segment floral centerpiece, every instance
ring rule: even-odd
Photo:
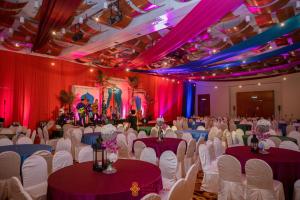
[[[163,130],[164,122],[164,118],[160,117],[161,118],[157,118],[156,123],[156,124],[158,127],[158,139],[160,142],[163,138]]]
[[[102,134],[103,142],[102,144],[104,148],[105,147],[107,154],[107,167],[103,172],[103,173],[110,174],[115,173],[117,170],[113,167],[113,163],[115,163],[116,162],[118,158],[118,153],[117,155],[118,150],[116,137],[118,132],[114,131],[109,134]]]
[[[260,150],[261,148],[261,152],[265,153],[266,152],[265,150],[266,148],[265,143],[264,141],[270,136],[269,132],[271,124],[268,120],[264,119],[260,119],[257,123],[254,133],[257,137],[259,141],[259,142],[258,146]]]

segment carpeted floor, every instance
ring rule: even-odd
[[[201,191],[200,190],[201,184],[203,177],[203,173],[204,172],[200,171],[197,176],[196,184],[194,193],[193,200],[217,200],[217,194]]]

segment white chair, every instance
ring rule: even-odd
[[[263,141],[264,145],[265,145],[265,149],[268,149],[272,147],[276,147],[276,144],[270,139],[265,139],[265,141]]]
[[[19,137],[16,142],[16,144],[33,144],[32,140],[29,138],[25,136],[23,137]]]
[[[257,159],[251,159],[246,162],[245,167],[246,177],[247,181],[246,198],[247,200],[268,199],[284,200],[285,199],[284,195],[283,186],[281,182],[274,180],[273,179],[273,173],[271,168],[265,161]]]
[[[215,137],[213,141],[213,144],[215,155],[217,158],[224,154],[224,151],[222,143],[220,139],[216,137]]]
[[[186,132],[185,131],[182,135],[181,139],[185,140],[187,143],[194,138],[192,136],[190,133]]]
[[[44,137],[43,133],[41,128],[38,128],[37,130],[40,141],[40,144],[45,144],[46,143]]]
[[[26,132],[26,136],[25,134],[26,137],[30,138],[31,134],[31,129],[27,129]]]
[[[143,138],[147,138],[148,137],[145,131],[141,131],[138,133],[138,137],[136,138],[142,139]]]
[[[130,149],[129,151],[128,146],[126,142],[126,139],[119,139],[121,140],[117,140],[118,152],[118,158],[120,158],[127,159],[131,157],[129,153]],[[122,134],[117,134],[120,135],[124,135]]]
[[[167,195],[167,196],[166,200],[188,200],[187,190],[188,192],[188,190],[186,182],[184,179],[181,179],[177,181],[176,182],[170,190],[170,191]]]
[[[187,147],[186,143],[185,141],[181,141],[178,146],[177,149],[176,153],[177,159],[177,166],[176,175],[177,179],[185,177],[185,154]]]
[[[227,129],[226,129],[224,132],[226,138],[227,146],[230,147],[234,146],[232,135]]]
[[[21,160],[20,155],[15,152],[11,151],[8,151],[0,153],[0,180],[4,179],[8,179],[14,176],[20,179],[20,172]]]
[[[158,194],[154,193],[150,193],[141,198],[141,200],[161,200],[161,198]]]
[[[235,131],[235,139],[236,141],[235,145],[239,145],[244,146],[245,145],[243,139],[243,137],[244,133],[242,129],[237,129],[239,130]]]
[[[286,128],[286,134],[289,135],[289,133],[296,130],[296,128],[292,125],[288,125]]]
[[[171,129],[167,129],[165,135],[166,138],[177,138],[176,132],[175,134],[174,131]]]
[[[134,147],[134,155],[136,159],[140,159],[141,153],[146,146],[144,142],[140,141],[136,141],[134,144],[133,149]]]
[[[204,144],[200,144],[199,149],[199,155],[202,167],[203,173],[204,171],[204,176],[202,181],[201,190],[203,190],[209,192],[216,193],[218,192],[218,188],[219,176],[217,166],[215,162],[211,158],[208,145]]]
[[[294,189],[293,200],[299,200],[300,198],[300,179],[298,179],[294,184]]]
[[[280,147],[279,146],[281,142],[280,138],[276,137],[269,137],[268,139],[273,141],[274,142],[276,147]]]
[[[5,135],[10,136],[8,135],[13,135],[16,133],[10,128],[2,128],[0,131],[1,135]]]
[[[24,188],[29,194],[33,199],[46,199],[47,191],[47,181],[48,175],[47,164],[45,160],[45,159],[40,156],[36,155],[31,156],[25,160],[22,166],[22,170],[23,184]]]
[[[36,130],[34,130],[31,135],[32,144],[33,142],[34,144],[36,135]]]
[[[75,161],[78,161],[78,155],[81,149],[89,145],[81,143],[82,136],[82,132],[81,129],[73,129],[71,133],[71,141],[72,145],[71,149],[72,155]]]
[[[214,126],[214,127],[211,128],[208,135],[208,140],[213,140],[214,137],[218,135],[219,129],[218,128]]]
[[[83,134],[93,133],[93,129],[91,127],[88,127],[84,128]]]
[[[122,140],[126,145],[127,143],[127,142],[125,134],[121,133],[122,134],[117,134],[116,141],[117,139],[117,144],[121,142]]]
[[[245,179],[246,178],[242,177],[241,166],[240,162],[234,157],[229,155],[223,155],[218,159],[217,166],[218,164],[219,178],[219,183],[218,200],[228,200],[226,199],[235,200],[244,200],[245,198],[246,190]]]
[[[173,131],[177,131],[177,127],[173,125],[171,128]]]
[[[184,159],[185,173],[185,175],[193,164],[194,162],[194,158],[193,160],[194,153],[196,149],[196,141],[193,139],[188,142],[186,154]]]
[[[11,200],[32,200],[31,196],[25,191],[22,185],[22,184],[18,178],[14,177],[13,177],[9,179],[8,184],[8,199]]]
[[[53,167],[52,171],[54,172],[58,170],[68,166],[73,165],[73,159],[71,153],[67,151],[63,150],[56,152],[53,157],[53,161],[52,165]]]
[[[135,133],[131,132],[129,132],[127,136],[128,146],[129,150],[131,150],[132,149],[133,141],[137,139],[137,137]]]
[[[52,172],[52,169],[53,155],[51,154],[52,153],[46,150],[39,150],[41,151],[37,151],[32,155],[37,155],[43,157],[46,161],[47,165],[48,173],[49,176]]]
[[[155,165],[157,165],[157,160],[156,153],[154,149],[149,147],[145,147],[142,151],[140,156],[140,160],[151,163]]]
[[[197,177],[198,170],[199,168],[198,163],[194,163],[196,164],[193,164],[187,172],[185,179],[187,191],[186,190],[187,199],[192,200],[193,198],[193,194],[195,189],[195,185]]]
[[[250,146],[251,144],[251,140],[253,137],[253,135],[249,135],[247,139],[247,145]]]
[[[6,138],[0,138],[0,146],[4,146],[13,145],[13,143],[10,139]]]
[[[176,176],[177,164],[178,164],[176,155],[171,151],[167,150],[168,151],[165,151],[161,154],[159,162],[159,167],[161,171],[163,184],[163,187],[165,190],[169,190],[173,186],[176,181]]]
[[[202,130],[202,131],[206,130],[204,126],[199,126],[198,125],[197,130]]]
[[[100,126],[96,126],[94,130],[95,133],[97,133],[101,132],[101,127]]]
[[[158,137],[158,129],[155,127],[153,127],[150,132],[150,137]]]
[[[93,150],[91,146],[87,146],[83,147],[79,152],[78,157],[78,162],[80,163],[84,162],[93,161]]]
[[[71,149],[72,143],[71,145],[71,140],[68,138],[64,139],[66,138],[60,138],[57,143],[55,150],[56,152],[64,150],[70,152],[71,154]]]
[[[292,150],[297,151],[299,151],[299,146],[293,142],[291,141],[282,141],[279,146],[279,148]]]
[[[296,139],[297,141],[298,146],[300,146],[300,133],[297,131],[292,131],[288,134],[288,138],[289,137]]]

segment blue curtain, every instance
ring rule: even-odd
[[[184,116],[185,117],[189,118],[194,114],[195,102],[195,92],[196,88],[193,83],[188,82],[184,82],[184,85],[183,90],[184,88],[183,95],[183,105],[182,112]]]
[[[112,88],[108,88],[108,96],[106,106],[107,110],[109,107],[112,96]]]
[[[137,96],[136,95],[135,99],[137,111],[141,110],[141,105],[142,101],[141,103],[141,98]]]
[[[114,99],[117,104],[118,110],[120,114],[122,110],[122,90],[118,88],[115,88],[113,92],[114,94]]]

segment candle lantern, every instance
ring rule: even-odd
[[[256,136],[255,133],[251,139],[250,144],[251,148],[251,152],[256,153],[258,153],[259,149],[258,147],[259,141]]]
[[[105,148],[102,144],[103,139],[102,138],[100,134],[98,138],[97,137],[97,142],[92,145],[93,151],[93,170],[99,172],[100,172],[106,169],[107,153]]]

